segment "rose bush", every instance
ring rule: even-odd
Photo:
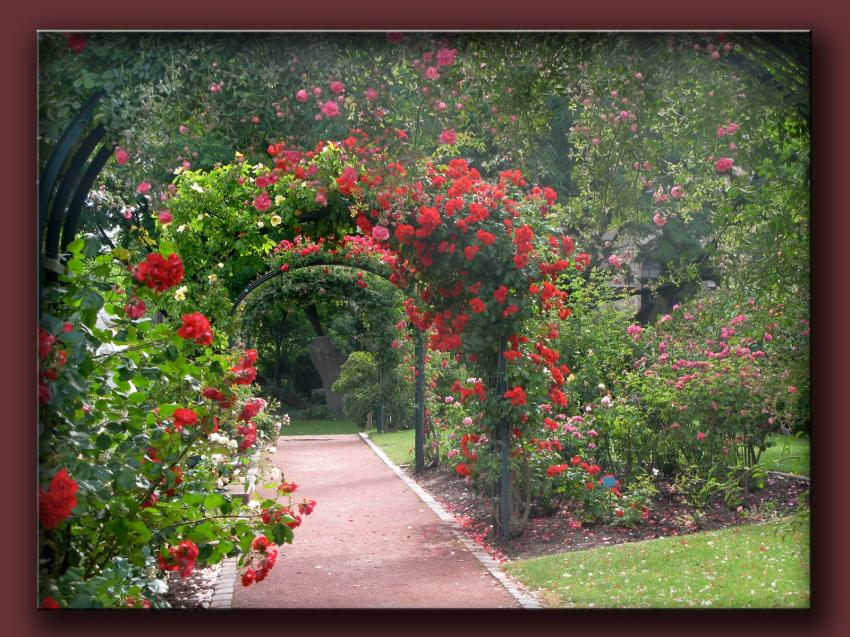
[[[134,264],[128,251],[100,252],[97,239],[78,239],[69,246],[68,274],[44,290],[39,338],[40,466],[41,484],[39,495],[40,599],[50,599],[61,607],[162,606],[165,589],[162,571],[175,571],[181,576],[230,556],[247,556],[258,534],[272,538],[275,546],[290,542],[296,519],[289,493],[282,505],[271,498],[261,503],[262,508],[278,507],[282,515],[269,521],[223,489],[248,461],[248,455],[269,439],[258,440],[255,422],[266,402],[251,397],[256,353],[227,350],[223,336],[198,312],[191,312],[191,299],[169,296],[182,279],[182,260],[167,247]]]

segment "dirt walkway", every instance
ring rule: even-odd
[[[286,479],[299,485],[298,493],[319,503],[314,511],[295,532],[294,544],[284,546],[276,565],[265,581],[245,589],[238,581],[233,600],[233,608],[281,607],[286,608],[407,608],[418,607],[473,608],[517,607],[517,602],[457,539],[448,525],[442,521],[355,435],[285,437],[279,440],[273,462],[284,470]]]

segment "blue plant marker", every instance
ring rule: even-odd
[[[616,486],[617,481],[615,477],[610,475],[602,477],[602,481],[604,488],[612,488]]]

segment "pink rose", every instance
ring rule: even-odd
[[[729,122],[726,127],[727,134],[731,135],[735,133],[738,129],[738,125],[734,122]]]
[[[365,96],[369,101],[373,101],[377,99],[378,95],[377,91],[373,88],[368,88],[365,92]]]
[[[336,102],[328,101],[322,106],[321,111],[323,114],[329,117],[334,117],[339,116],[340,112]]]
[[[162,225],[166,225],[172,222],[173,218],[169,210],[164,210],[159,213],[158,218]]]
[[[453,129],[447,129],[442,132],[439,137],[442,144],[449,145],[454,145],[457,140],[457,135],[456,130],[452,128]]]
[[[432,66],[427,68],[425,74],[427,79],[432,80],[437,80],[439,77],[439,73],[437,68]]]
[[[330,83],[329,87],[332,93],[336,95],[341,95],[345,91],[345,87],[344,83],[338,81],[334,81]]]
[[[148,192],[150,190],[151,184],[145,181],[142,181],[142,182],[138,184],[136,191],[136,192],[140,194],[144,194]]]
[[[734,162],[731,158],[725,157],[720,157],[715,163],[715,167],[718,172],[724,173],[729,171],[732,167]]]
[[[272,205],[272,200],[266,192],[262,192],[261,194],[254,199],[253,204],[256,209],[261,212],[266,210]]]
[[[445,47],[438,49],[436,56],[438,66],[448,66],[453,64],[455,57],[457,52],[456,49],[449,49]]]
[[[180,125],[179,130],[180,134],[185,134],[189,131],[188,127],[184,125]]]
[[[698,441],[702,441],[703,440],[706,438],[706,434],[703,432],[698,432],[696,437]]]
[[[375,225],[372,231],[372,235],[376,240],[381,241],[385,241],[390,237],[389,231],[386,227],[379,225]]]
[[[114,153],[115,159],[118,164],[123,165],[127,163],[129,159],[129,154],[124,149],[120,147],[116,147]]]
[[[653,217],[653,221],[658,228],[662,227],[667,224],[667,219],[662,215],[658,212],[656,212]]]
[[[681,186],[675,185],[670,189],[670,194],[673,199],[680,199],[684,196],[684,192]]]

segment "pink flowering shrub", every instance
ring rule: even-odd
[[[670,475],[682,472],[688,466],[697,467],[702,476],[724,476],[734,470],[748,476],[769,444],[768,435],[809,427],[808,384],[809,325],[803,307],[761,304],[753,299],[734,304],[729,293],[718,294],[675,309],[642,332],[642,353],[623,382],[621,397],[598,428],[609,436],[610,444],[631,472],[640,464],[646,470],[656,466]],[[618,426],[618,418],[637,425],[629,427]],[[632,454],[622,455],[626,448],[633,450]]]

